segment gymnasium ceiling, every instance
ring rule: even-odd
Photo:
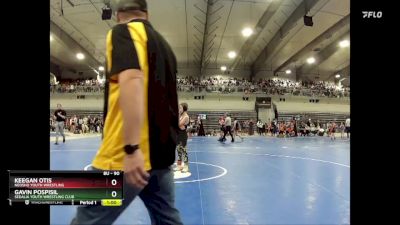
[[[305,77],[327,79],[339,73],[349,77],[350,48],[339,48],[339,41],[350,38],[350,0],[169,0],[147,0],[148,4],[150,21],[153,25],[166,39],[172,47],[177,57],[179,69],[193,69],[198,74],[204,74],[209,69],[218,69],[222,66],[226,66],[228,71],[241,70],[250,70],[254,75],[259,72],[268,71],[279,74],[289,69],[301,78]],[[73,68],[78,71],[95,69],[104,64],[105,48],[105,36],[108,30],[116,24],[115,19],[102,21],[101,16],[104,0],[50,0],[50,30],[52,39],[50,43],[51,61],[62,66]],[[247,26],[253,29],[253,34],[245,39],[240,32]],[[304,15],[313,16],[313,27],[304,25],[303,19]],[[76,59],[76,52],[82,52],[87,57],[81,61]],[[306,63],[306,59],[312,56],[317,60],[312,66]],[[234,51],[238,54],[233,60],[228,57],[228,51]]]

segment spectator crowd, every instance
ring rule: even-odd
[[[70,79],[65,79],[67,80],[62,80],[57,84],[50,84],[50,92],[53,93],[79,93],[86,92],[84,93],[97,92],[104,92],[104,84],[100,83],[97,79],[78,79],[74,80]]]
[[[296,82],[291,80],[278,78],[256,80],[251,82],[244,78],[239,79],[234,78],[211,77],[201,80],[190,77],[177,77],[177,87],[179,92],[200,92],[204,91],[208,92],[225,93],[227,94],[236,92],[253,93],[263,93],[271,95],[290,95],[316,97],[329,97],[333,98],[348,97],[350,96],[350,88],[339,86],[331,82],[321,81],[306,81]],[[56,85],[50,85],[50,91],[53,93],[77,93],[104,92],[104,85],[95,79],[62,80]]]
[[[103,127],[103,120],[102,116],[78,115],[79,116],[75,115],[71,117],[67,117],[66,121],[65,122],[65,129],[74,134],[79,134],[98,133],[102,133]],[[54,118],[52,115],[50,118],[50,131],[55,131],[55,123]]]
[[[258,93],[263,93],[273,95],[283,95],[288,94],[293,95],[312,96],[341,97],[349,97],[350,93],[349,87],[341,87],[331,82],[321,81],[307,81],[295,82],[291,80],[275,78],[271,79],[261,79],[251,82],[246,79],[209,77],[208,79],[199,80],[191,77],[187,77],[183,78],[178,78],[178,90],[186,92],[199,92],[203,91],[225,93],[241,92]]]

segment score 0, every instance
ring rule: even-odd
[[[111,185],[113,186],[116,186],[118,183],[116,179],[112,179],[111,181]],[[111,195],[113,198],[117,197],[117,192],[116,191],[112,191],[111,194]]]

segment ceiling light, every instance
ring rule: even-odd
[[[84,54],[80,53],[77,53],[76,55],[77,59],[82,60],[85,58]]]
[[[235,53],[237,52],[231,51],[228,53],[228,57],[231,59],[235,58],[237,54]]]
[[[347,40],[344,40],[339,42],[339,46],[342,48],[348,47],[350,44],[351,43]]]
[[[99,68],[99,71],[104,71],[104,67],[103,66],[99,66],[98,70]]]
[[[291,74],[291,70],[286,70],[286,72],[285,70],[286,74]]]
[[[221,68],[221,71],[226,71],[227,67],[225,66],[221,66],[220,70]]]
[[[311,57],[307,59],[307,63],[310,64],[316,63],[315,62],[315,58],[313,57]]]
[[[50,42],[53,41],[53,38],[51,34],[50,35]]]
[[[336,78],[340,78],[342,76],[340,74],[336,74],[335,76]]]
[[[245,28],[242,30],[242,34],[244,37],[248,37],[252,35],[253,34],[253,30],[250,28]]]

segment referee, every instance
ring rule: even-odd
[[[147,208],[152,224],[182,224],[179,212],[175,207],[175,191],[173,173],[170,167],[174,163],[175,157],[176,139],[178,128],[178,104],[176,84],[176,58],[167,42],[152,26],[148,21],[147,4],[145,0],[111,0],[110,4],[118,23],[107,35],[106,48],[106,71],[105,108],[104,113],[105,123],[102,143],[92,163],[93,170],[123,170],[125,175],[124,194],[123,205],[118,207],[84,206],[78,207],[77,213],[71,224],[83,224],[87,225],[112,224],[137,196],[141,198]]]

